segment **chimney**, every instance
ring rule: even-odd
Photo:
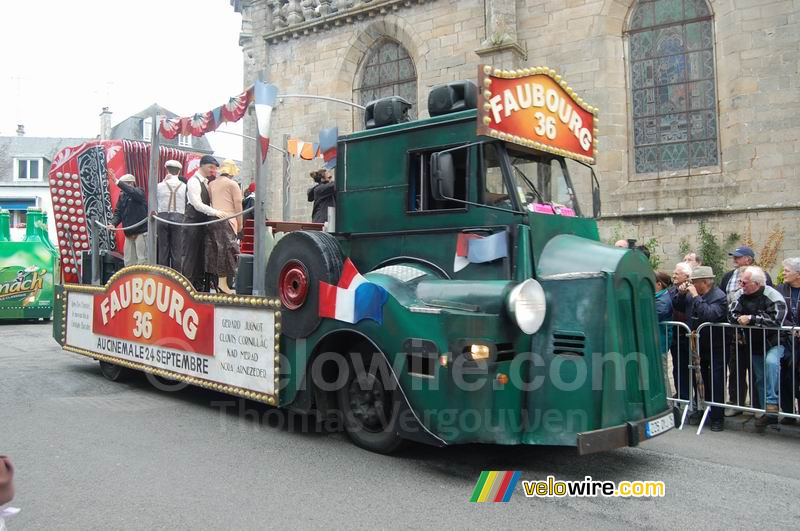
[[[103,107],[100,115],[100,140],[109,140],[111,135],[111,112],[108,107]]]
[[[21,137],[25,135],[24,125],[22,124],[18,124],[17,127],[16,134]]]

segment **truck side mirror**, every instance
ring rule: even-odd
[[[431,158],[431,193],[434,199],[438,201],[453,199],[454,192],[455,172],[454,168],[453,157],[451,153],[434,153]]]

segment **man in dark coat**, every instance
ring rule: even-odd
[[[678,398],[682,400],[689,400],[689,387],[693,385],[692,374],[689,369],[691,357],[689,340],[683,327],[675,327],[672,331],[670,343],[670,351],[672,359],[672,371],[674,384]],[[671,304],[673,312],[672,320],[684,322],[687,326],[691,325],[684,311],[676,307],[676,300],[684,295],[679,291],[680,286],[688,287],[692,268],[687,262],[681,262],[676,265],[671,278],[673,284],[668,289],[668,293],[671,299]]]
[[[728,386],[729,404],[741,405],[745,403],[748,391],[752,386],[752,375],[749,375],[750,367],[748,357],[731,355],[728,362]],[[727,293],[729,304],[732,299],[734,293],[740,289],[739,278],[741,272],[745,267],[754,265],[755,259],[755,254],[751,247],[742,246],[729,253],[732,258],[734,268],[724,274],[720,282],[720,288]],[[733,416],[741,414],[741,410],[727,409],[725,416]],[[768,273],[766,273],[766,285],[773,286],[772,281]],[[730,346],[735,350],[735,345]]]
[[[676,309],[685,313],[691,330],[697,330],[703,323],[725,323],[727,319],[727,298],[724,292],[714,285],[714,274],[711,267],[701,266],[692,271],[690,283],[679,286],[675,304]],[[725,335],[723,327],[705,327],[700,332],[697,345],[700,361],[701,372],[703,379],[705,400],[724,404]],[[724,408],[712,406],[710,413],[712,431],[722,431],[724,427]]]
[[[778,329],[784,325],[788,312],[784,297],[775,289],[766,285],[766,276],[763,270],[756,266],[748,266],[741,274],[741,289],[735,292],[730,305],[729,316],[730,322],[741,326],[771,328],[765,332],[749,329],[742,329],[741,340],[746,353],[745,357],[752,366],[755,382],[755,392],[751,393],[754,407],[764,405],[765,412],[776,420],[779,411],[780,377],[781,362],[789,355],[784,345],[788,338]],[[756,428],[764,428],[769,423],[767,414],[756,419]]]
[[[123,227],[132,227],[124,230],[125,239],[124,250],[124,260],[125,266],[146,263],[147,257],[146,235],[148,224],[144,223],[134,227],[138,223],[147,217],[148,212],[146,195],[142,189],[135,186],[136,177],[128,173],[118,179],[117,184],[121,192],[118,198],[112,219],[107,227],[112,229],[119,225]]]
[[[192,224],[206,222],[216,218],[226,217],[226,213],[212,208],[208,185],[209,178],[214,176],[219,165],[214,157],[206,155],[201,158],[199,167],[195,173],[187,182],[185,215],[184,219],[186,223]],[[207,225],[189,225],[184,227],[183,238],[183,250],[181,264],[181,272],[192,284],[197,291],[208,291],[208,280],[205,269],[205,245]]]
[[[317,223],[325,223],[328,219],[328,207],[335,207],[335,184],[329,171],[323,169],[311,173],[311,177],[318,184],[308,189],[307,198],[309,202],[313,202],[312,213],[312,222]]]

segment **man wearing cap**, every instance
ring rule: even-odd
[[[167,174],[164,180],[157,185],[157,209],[159,218],[181,223],[183,222],[186,203],[186,185],[178,179],[182,166],[177,160],[170,160],[165,163]],[[159,221],[157,227],[157,258],[158,264],[180,270],[180,263],[182,247],[181,242],[182,227],[165,223]]]
[[[187,182],[186,189],[186,203],[184,215],[184,222],[192,224],[207,222],[215,218],[224,218],[228,214],[212,207],[208,186],[208,178],[214,176],[219,165],[216,159],[209,155],[204,155],[201,159],[198,169]],[[183,249],[181,263],[181,272],[193,285],[197,291],[208,291],[208,286],[205,268],[205,248],[206,234],[208,225],[189,225],[184,227],[182,235],[183,243]]]
[[[126,174],[118,179],[116,183],[120,191],[112,219],[107,226],[110,230],[119,225],[123,226],[125,239],[124,250],[124,266],[146,263],[147,259],[146,234],[147,230],[147,222],[138,224],[147,217],[148,213],[146,196],[143,190],[135,186],[136,178],[131,174]]]
[[[677,309],[686,313],[688,326],[694,331],[705,323],[727,323],[727,299],[725,293],[714,285],[715,276],[711,267],[699,266],[691,272],[690,283],[678,286],[678,294],[674,303]],[[700,367],[704,385],[704,398],[709,401],[724,403],[724,380],[725,354],[724,329],[720,327],[705,327],[700,333],[697,344],[700,361]],[[710,407],[711,431],[722,431],[724,427],[724,410],[719,407]]]
[[[205,269],[207,273],[218,276],[218,287],[221,292],[230,294],[234,293],[228,284],[228,277],[235,274],[239,251],[239,246],[235,237],[241,229],[242,219],[238,218],[232,218],[226,223],[216,223],[209,226],[206,235]],[[232,178],[239,174],[239,170],[233,160],[225,159],[219,170],[219,177],[208,185],[212,207],[219,210],[230,213],[239,213],[242,209],[242,195],[240,187]]]
[[[754,265],[755,261],[755,254],[751,247],[742,246],[729,253],[733,260],[734,268],[724,274],[719,285],[726,293],[730,301],[732,294],[736,292],[741,286],[739,284],[739,278],[742,268],[749,266]],[[772,286],[772,281],[768,273],[765,272],[767,281],[767,285]]]
[[[729,404],[735,404],[744,405],[750,386],[748,384],[750,368],[749,359],[745,356],[730,355],[728,363],[728,386]],[[734,268],[723,275],[720,286],[727,294],[729,306],[735,292],[741,288],[739,281],[741,272],[745,267],[753,265],[755,260],[755,254],[751,247],[742,246],[729,253],[733,260]],[[725,411],[725,416],[733,416],[741,414],[740,410],[729,409]],[[772,286],[772,280],[765,271],[767,285]]]
[[[775,417],[779,411],[779,387],[781,362],[789,355],[783,343],[788,338],[778,330],[762,332],[745,329],[741,335],[740,358],[745,358],[748,364],[752,363],[755,382],[755,392],[751,393],[753,407],[764,407],[768,415]],[[741,288],[735,292],[730,305],[729,318],[731,323],[742,326],[776,328],[783,326],[788,312],[787,304],[782,294],[775,289],[766,285],[766,273],[758,266],[748,266],[740,274]],[[755,427],[763,429],[770,422],[766,414],[756,419]]]

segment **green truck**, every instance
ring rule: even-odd
[[[267,297],[248,295],[241,269],[237,296],[196,293],[178,273],[159,266],[133,266],[116,273],[105,286],[65,285],[57,290],[54,336],[66,349],[101,361],[105,375],[115,380],[134,369],[338,421],[357,446],[388,454],[409,440],[438,445],[476,443],[574,446],[582,454],[633,445],[674,428],[673,411],[667,404],[654,305],[654,276],[644,255],[600,243],[596,221],[585,215],[575,190],[583,187],[596,215],[599,199],[593,171],[573,161],[567,150],[499,133],[479,134],[477,126],[492,109],[470,83],[434,89],[429,101],[431,118],[405,122],[405,102],[392,97],[367,107],[367,129],[338,138],[336,174],[337,200],[328,230],[288,230],[269,250],[265,278]],[[166,305],[155,310],[161,293],[171,288],[185,317]],[[126,307],[124,286],[135,304]],[[143,308],[154,305],[151,317]]]
[[[26,215],[26,232],[24,240],[13,241],[10,234],[10,216],[8,211],[0,210],[0,320],[50,320],[53,312],[53,287],[57,277],[57,251],[48,236],[46,215],[38,208],[28,208]]]

